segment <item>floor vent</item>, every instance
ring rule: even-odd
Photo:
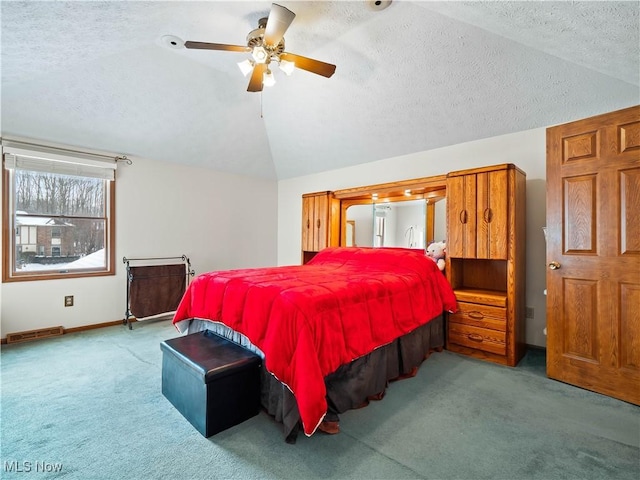
[[[62,335],[64,332],[63,326],[57,326],[55,327],[50,327],[46,328],[8,334],[6,340],[7,344],[27,341],[50,337]]]

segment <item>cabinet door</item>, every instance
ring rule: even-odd
[[[302,213],[303,213],[302,230],[302,251],[316,252],[324,248],[328,245],[329,220],[329,199],[328,194],[322,194],[303,196]]]
[[[508,253],[508,194],[509,190],[508,179],[509,170],[498,170],[477,174],[476,184],[477,192],[477,233],[476,258],[483,259],[507,259]]]
[[[328,234],[329,208],[328,195],[319,195],[314,197],[314,230],[313,251],[319,251],[327,247]]]
[[[449,256],[455,258],[475,258],[476,254],[476,175],[462,175],[449,178],[447,182],[448,239],[447,250]]]
[[[314,197],[311,196],[307,197],[303,197],[302,210],[302,251],[313,251],[313,235],[314,231],[313,227],[314,221]]]

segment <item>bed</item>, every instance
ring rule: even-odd
[[[306,265],[220,271],[201,274],[191,282],[174,315],[173,323],[181,333],[190,333],[207,328],[224,334],[258,352],[264,358],[263,403],[268,412],[279,411],[275,418],[285,423],[285,435],[289,438],[296,433],[296,426],[300,425],[307,436],[312,435],[326,418],[365,401],[380,384],[415,367],[404,364],[420,362],[432,347],[432,329],[442,341],[442,312],[456,310],[456,302],[452,289],[435,263],[420,250],[393,248],[332,247],[322,250]],[[421,360],[403,361],[403,353],[414,357],[418,351]]]

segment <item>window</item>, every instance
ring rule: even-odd
[[[9,228],[3,228],[3,281],[21,281],[104,275],[115,274],[114,242],[115,158],[109,163],[102,158],[96,160],[94,155],[62,155],[52,149],[41,147],[36,150],[27,150],[3,143],[4,160],[3,181],[3,208]],[[7,232],[16,232],[15,237]]]

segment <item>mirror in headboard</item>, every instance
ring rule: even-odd
[[[345,238],[345,246],[399,247],[424,249],[429,243],[446,239],[446,198],[441,198],[437,202],[428,199],[352,205],[346,209],[346,222],[347,234]],[[433,223],[433,233],[428,233],[428,223]]]
[[[335,196],[340,199],[341,209],[341,245],[351,246],[395,247],[416,248],[424,249],[431,241],[446,240],[446,181],[444,176],[439,176],[350,189],[333,192]]]

